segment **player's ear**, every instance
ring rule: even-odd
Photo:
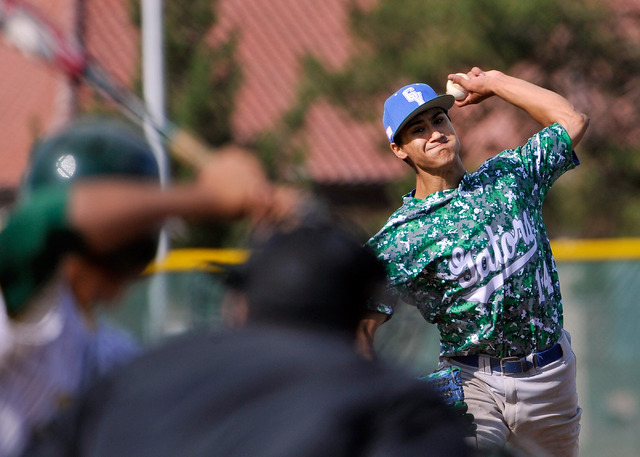
[[[392,150],[397,157],[403,160],[407,160],[407,155],[404,151],[401,146],[395,143],[390,143],[391,150]]]

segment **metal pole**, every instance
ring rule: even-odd
[[[166,122],[165,103],[165,80],[163,22],[163,0],[142,0],[141,4],[142,20],[142,57],[143,91],[144,101],[156,125],[164,126]],[[166,322],[168,305],[168,289],[164,273],[151,278],[148,299],[149,319],[147,327],[148,338],[153,342],[157,340],[162,336]],[[161,186],[166,187],[169,181],[168,158],[160,135],[148,122],[145,126],[145,133],[155,155],[159,166]],[[161,233],[156,257],[158,261],[163,259],[169,251],[169,240],[167,232],[164,228]]]
[[[162,0],[142,0],[142,63],[144,100],[150,113],[157,125],[164,126],[166,122],[165,103],[165,80],[163,24]],[[164,187],[167,183],[169,177],[167,155],[163,145],[161,135],[148,123],[145,130],[148,139],[151,143],[160,168],[161,182]]]

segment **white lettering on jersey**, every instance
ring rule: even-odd
[[[454,248],[449,264],[450,272],[457,276],[459,284],[465,288],[471,287],[491,274],[500,271],[488,283],[462,298],[468,301],[486,303],[495,290],[503,286],[506,279],[514,273],[522,269],[533,256],[537,250],[537,244],[527,212],[524,211],[521,219],[514,218],[512,230],[506,231],[500,236],[494,233],[491,227],[485,225],[485,230],[490,244],[475,256],[460,247]],[[521,239],[529,249],[522,256],[514,259],[517,251],[516,247]]]

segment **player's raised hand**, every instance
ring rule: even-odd
[[[478,103],[494,95],[515,106],[522,109],[541,125],[545,127],[557,122],[566,129],[572,141],[572,146],[575,148],[582,138],[589,124],[589,118],[586,114],[579,111],[562,95],[517,77],[510,76],[498,70],[484,71],[478,67],[474,67],[466,74],[468,79],[456,74],[448,75],[449,80],[463,87],[467,93],[466,97],[461,100],[456,100],[456,105],[460,107]]]
[[[496,70],[484,71],[478,67],[474,67],[466,74],[467,78],[457,74],[452,74],[448,75],[448,80],[463,87],[467,93],[466,97],[461,100],[456,100],[456,105],[460,107],[479,103],[495,94],[494,89],[494,85],[502,73]]]

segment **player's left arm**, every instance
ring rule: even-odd
[[[381,325],[389,319],[389,315],[378,312],[372,311],[367,313],[360,321],[356,330],[356,338],[355,343],[356,351],[365,358],[370,360],[375,358],[374,338],[377,330]]]
[[[469,80],[457,75],[449,75],[449,79],[465,88],[469,93],[465,99],[455,102],[459,107],[478,103],[489,97],[495,95],[527,112],[532,118],[545,127],[557,122],[564,127],[571,139],[574,149],[582,138],[589,124],[589,117],[585,114],[580,112],[564,97],[554,92],[518,78],[507,75],[502,72],[495,70],[484,71],[475,66],[468,74]]]

